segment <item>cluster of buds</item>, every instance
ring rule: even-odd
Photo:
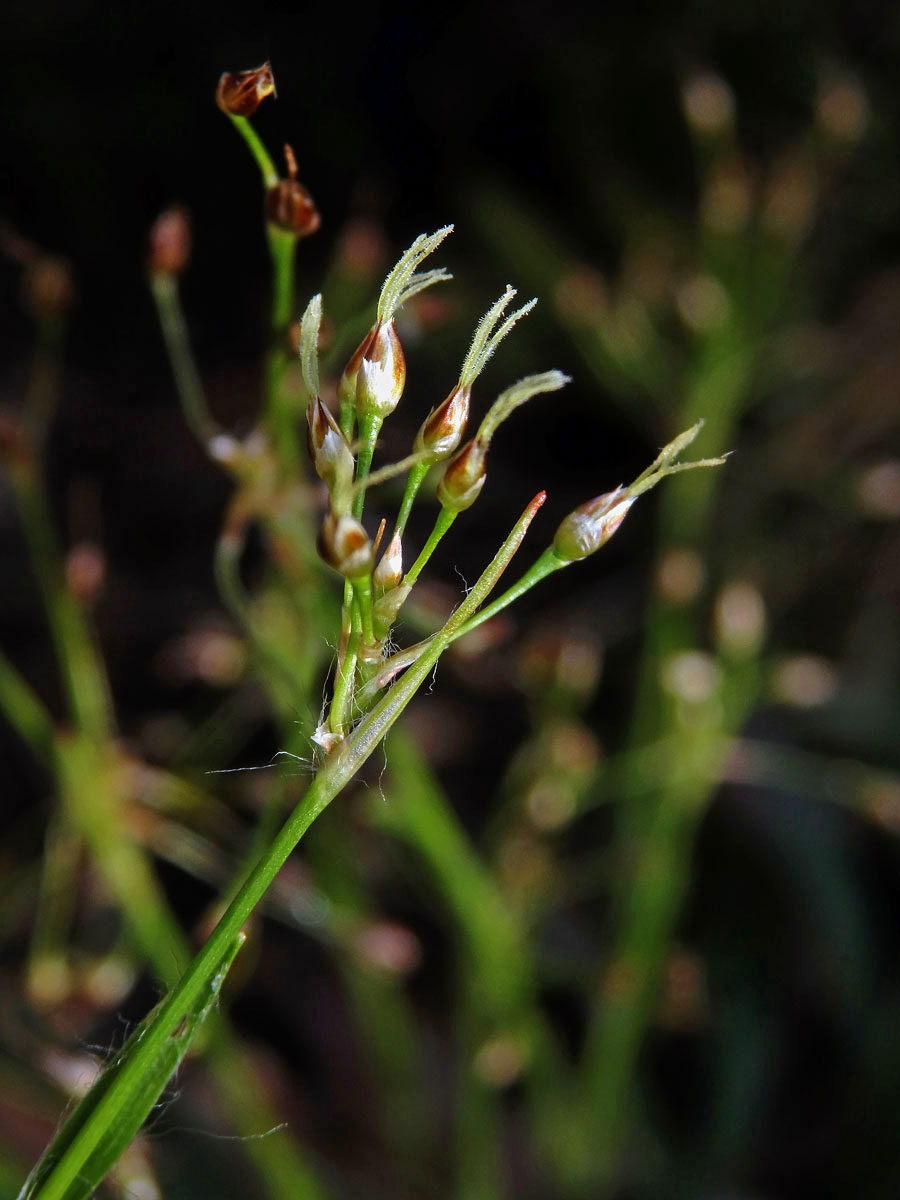
[[[328,507],[318,543],[323,560],[345,578],[344,620],[335,697],[327,724],[317,731],[317,741],[329,751],[340,744],[351,720],[362,713],[388,682],[425,652],[430,642],[387,656],[388,635],[422,568],[456,516],[473,505],[485,485],[489,446],[500,425],[530,397],[562,388],[569,380],[559,370],[520,379],[496,399],[471,438],[463,444],[475,381],[500,342],[536,301],[505,315],[515,292],[509,285],[480,322],[454,387],[420,425],[409,458],[372,473],[371,462],[381,424],[399,404],[406,379],[406,359],[393,321],[397,310],[415,293],[449,277],[443,270],[419,271],[420,262],[450,233],[449,227],[416,240],[384,282],[373,325],[348,362],[338,384],[339,418],[320,399],[317,348],[322,311],[321,296],[312,298],[300,325],[300,366],[309,396],[307,415],[309,452],[316,472],[328,490]],[[649,469],[628,487],[619,487],[577,508],[561,522],[551,545],[518,583],[452,634],[456,638],[493,614],[546,575],[595,552],[612,537],[637,497],[667,475],[697,465],[712,465],[721,459],[683,465],[675,460],[698,433],[699,425],[668,444]],[[442,461],[445,465],[436,489],[440,510],[432,533],[414,563],[404,573],[403,536],[409,512],[427,472]],[[379,559],[378,552],[385,530],[384,520],[373,543],[362,521],[367,487],[405,471],[407,482],[396,525]]]
[[[487,410],[473,436],[466,439],[475,383],[504,338],[535,307],[535,299],[509,312],[515,291],[509,284],[479,322],[455,383],[419,425],[409,457],[373,472],[372,463],[381,427],[402,400],[407,378],[406,356],[394,320],[401,307],[422,291],[451,278],[443,268],[422,270],[422,264],[453,230],[450,225],[416,239],[388,274],[380,293],[373,322],[341,373],[337,387],[338,412],[332,413],[320,394],[318,348],[322,314],[322,296],[313,296],[301,318],[298,342],[301,372],[307,394],[307,445],[312,464],[327,493],[327,506],[317,544],[322,560],[344,578],[344,598],[334,697],[327,717],[312,740],[329,756],[341,746],[353,721],[362,720],[388,683],[407,670],[400,691],[451,642],[500,610],[545,576],[594,553],[613,536],[638,496],[669,474],[695,466],[716,465],[721,459],[679,464],[677,455],[696,437],[699,425],[674,439],[639,478],[580,506],[560,523],[552,543],[517,582],[489,605],[483,602],[514,553],[546,494],[535,497],[478,583],[440,631],[417,646],[389,654],[390,632],[426,563],[459,514],[474,505],[485,486],[490,445],[500,425],[531,397],[561,389],[569,380],[558,370],[525,377],[506,389]],[[275,87],[269,63],[253,70],[221,76],[216,99],[248,144],[262,172],[270,245],[277,268],[299,239],[319,228],[319,215],[306,188],[300,183],[292,147],[285,146],[286,177],[281,177],[248,120]],[[189,231],[184,213],[174,209],[162,217],[152,231],[150,259],[155,290],[165,301],[189,256]],[[440,507],[431,533],[414,561],[404,570],[404,539],[408,518],[427,474],[438,465],[443,468],[435,490]],[[363,522],[367,488],[405,472],[406,483],[396,522],[379,558],[386,521],[373,540]],[[213,425],[198,400],[194,420],[201,433]]]
[[[551,544],[517,583],[488,605],[471,593],[438,634],[415,647],[388,654],[391,631],[424,566],[457,517],[475,503],[485,487],[490,445],[500,425],[533,396],[558,390],[570,381],[558,370],[522,378],[499,395],[466,441],[475,383],[504,338],[537,304],[534,299],[510,311],[516,292],[509,284],[478,324],[455,383],[419,425],[409,457],[373,472],[373,459],[382,424],[400,404],[407,380],[407,361],[395,321],[400,308],[425,289],[451,278],[443,268],[421,269],[424,262],[453,230],[450,225],[416,239],[384,279],[372,324],[345,365],[337,385],[337,410],[334,414],[320,395],[318,350],[323,298],[314,295],[301,318],[298,342],[301,371],[307,395],[307,445],[312,465],[328,496],[318,543],[320,557],[346,581],[334,697],[328,717],[313,739],[329,755],[341,744],[351,723],[366,712],[384,686],[421,657],[430,658],[437,640],[448,644],[500,610],[548,574],[593,554],[614,535],[637,498],[667,475],[692,467],[717,465],[722,458],[679,464],[678,455],[697,435],[699,424],[669,443],[643,475],[576,508],[560,524]],[[277,269],[298,240],[319,228],[320,218],[309,192],[300,182],[293,148],[285,146],[286,175],[282,178],[249,121],[264,100],[276,92],[271,67],[266,62],[256,69],[222,75],[215,98],[249,146],[262,172],[270,246]],[[188,259],[191,239],[185,214],[176,208],[160,217],[151,236],[150,262],[155,291],[166,300]],[[440,507],[431,533],[412,564],[404,567],[404,539],[409,515],[429,471],[442,467],[435,491]],[[363,521],[367,488],[404,472],[407,479],[393,532],[385,539],[385,520],[373,540]],[[496,582],[545,496],[535,498],[483,577]],[[198,400],[193,420],[202,433],[214,427]]]

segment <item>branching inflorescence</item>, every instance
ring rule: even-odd
[[[509,285],[480,321],[454,387],[421,424],[409,457],[371,474],[372,459],[382,422],[397,408],[406,380],[406,361],[393,319],[402,304],[421,289],[451,278],[443,269],[420,272],[417,267],[453,230],[450,225],[416,239],[384,281],[375,322],[347,364],[339,384],[340,419],[332,415],[319,396],[316,346],[322,313],[322,296],[313,296],[302,318],[300,352],[304,378],[310,397],[307,415],[309,452],[316,471],[328,489],[329,507],[322,526],[318,547],[324,560],[346,579],[342,631],[334,697],[327,716],[313,738],[330,753],[385,686],[436,642],[434,637],[411,648],[390,654],[392,627],[430,557],[458,514],[474,505],[486,481],[488,449],[499,426],[520,406],[536,395],[561,389],[570,380],[557,369],[519,379],[494,401],[472,438],[460,447],[468,422],[473,384],[501,341],[536,304],[535,299],[504,316],[517,292]],[[551,545],[512,588],[452,632],[454,640],[499,611],[548,574],[595,552],[612,536],[636,499],[666,476],[693,467],[720,465],[721,458],[682,463],[676,460],[701,429],[700,422],[667,445],[652,465],[629,486],[622,486],[579,507],[562,522]],[[372,540],[363,523],[366,487],[407,471],[407,480],[392,536],[379,556],[385,525]],[[442,465],[436,492],[440,507],[431,533],[413,564],[404,572],[403,538],[409,515],[428,471]]]
[[[502,341],[535,306],[536,298],[510,311],[516,292],[509,284],[479,322],[454,385],[422,422],[408,457],[371,472],[381,427],[401,401],[406,381],[406,358],[394,321],[401,307],[424,290],[452,278],[443,268],[422,268],[453,230],[451,224],[416,238],[386,277],[377,302],[374,322],[348,361],[337,384],[337,413],[332,413],[321,398],[318,347],[323,308],[321,294],[311,298],[300,321],[299,356],[307,398],[307,444],[314,469],[327,488],[328,505],[317,543],[321,558],[345,579],[342,620],[333,694],[328,710],[312,736],[324,757],[334,754],[396,676],[445,639],[446,629],[413,647],[392,653],[394,623],[434,551],[459,514],[474,504],[485,485],[489,447],[498,428],[518,407],[536,395],[561,389],[570,380],[557,369],[520,379],[495,399],[471,439],[465,441],[474,384]],[[562,522],[552,543],[518,582],[492,603],[453,627],[451,641],[497,612],[550,573],[593,553],[612,536],[636,498],[669,474],[691,467],[717,465],[721,458],[681,464],[676,459],[699,432],[699,423],[669,444],[641,477],[580,507]],[[247,142],[262,172],[276,284],[287,244],[291,255],[297,240],[318,228],[318,217],[308,193],[297,180],[293,153],[286,147],[289,179],[280,180],[270,157],[247,119],[275,89],[271,71],[266,63],[260,69],[222,76],[216,99]],[[431,532],[416,558],[404,569],[404,538],[409,517],[427,474],[436,467],[442,471],[435,490],[440,506]],[[390,538],[384,522],[373,538],[364,523],[367,488],[405,472],[407,481]]]

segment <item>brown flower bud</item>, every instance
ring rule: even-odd
[[[178,205],[163,211],[151,227],[148,246],[148,266],[151,272],[157,272],[178,277],[184,270],[191,254],[191,232],[186,210]]]
[[[348,579],[357,579],[368,574],[372,570],[373,558],[372,544],[362,524],[350,515],[340,515],[329,511],[323,523],[319,538],[319,551],[324,561]]]
[[[356,404],[360,421],[373,417],[383,419],[395,409],[402,395],[406,376],[405,356],[393,320],[377,324],[360,361],[357,377]]]
[[[332,497],[332,506],[337,512],[349,510],[350,490],[355,466],[352,452],[335,419],[318,397],[307,409],[307,443],[309,454],[317,474],[326,484]]]
[[[563,520],[556,532],[553,543],[553,551],[556,557],[566,563],[584,559],[604,545],[616,532],[634,501],[635,497],[627,496],[625,488],[619,487],[613,491],[602,495],[578,507]]]
[[[451,459],[437,488],[437,497],[442,506],[452,511],[458,512],[466,509],[474,503],[484,484],[486,476],[486,451],[476,438],[469,442]]]
[[[246,117],[252,116],[265,98],[275,94],[274,79],[269,61],[257,68],[241,72],[223,73],[217,86],[216,101],[220,109],[228,115]]]
[[[428,451],[433,457],[434,461],[440,461],[450,455],[458,446],[464,433],[468,418],[471,395],[471,387],[459,385],[440,405],[429,414],[416,436],[414,448],[416,452]]]
[[[320,225],[321,219],[311,195],[298,180],[296,159],[290,146],[285,144],[285,155],[289,177],[267,188],[265,200],[266,217],[271,224],[298,237],[305,237],[317,231]]]

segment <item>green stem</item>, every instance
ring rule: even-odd
[[[462,637],[493,617],[518,599],[527,591],[549,575],[570,564],[556,557],[552,547],[547,548],[523,576],[505,592],[488,605],[469,621],[457,632],[456,637]]]
[[[289,475],[295,474],[300,462],[297,428],[297,415],[286,394],[284,384],[288,360],[284,344],[285,336],[293,314],[295,287],[295,254],[297,242],[296,236],[269,223],[267,234],[273,273],[270,322],[271,342],[265,361],[264,377],[265,407],[270,433],[279,463]]]
[[[431,462],[415,464],[410,470],[405,489],[394,532],[402,537],[418,492],[431,466]]]
[[[423,549],[404,579],[406,585],[413,586],[439,543],[448,531],[456,518],[458,512],[442,507],[437,517],[435,524]]]
[[[50,715],[31,687],[9,660],[4,652],[0,651],[0,708],[23,740],[28,744],[38,761],[52,764],[55,751],[55,729]]]
[[[273,270],[273,285],[271,319],[271,326],[273,333],[278,334],[286,330],[294,314],[295,290],[295,261],[297,242],[297,236],[270,223],[267,228],[267,235]]]
[[[191,347],[188,331],[180,301],[177,279],[169,273],[158,271],[150,274],[150,287],[156,305],[168,356],[175,380],[176,388],[187,423],[201,444],[206,445],[221,429],[209,412],[202,384]]]
[[[451,640],[456,641],[493,617],[550,574],[570,564],[558,559],[549,546],[523,576],[504,593],[466,622],[453,636]],[[378,671],[358,694],[357,700],[362,708],[372,700],[379,690],[388,684],[398,672],[418,660],[431,643],[432,638],[428,638],[417,644],[400,651],[378,664]]]
[[[365,644],[370,647],[374,647],[376,643],[373,621],[373,607],[372,584],[371,576],[367,574],[353,582],[354,593],[360,616],[360,627]]]
[[[248,146],[260,170],[264,184],[268,188],[276,185],[279,181],[279,176],[273,161],[266,148],[249,121],[245,117],[229,114],[231,121]]]
[[[112,725],[112,713],[107,681],[94,647],[85,616],[78,603],[66,587],[50,516],[42,487],[35,474],[35,463],[30,464],[12,473],[15,493],[44,606],[50,626],[55,650],[62,672],[70,711],[76,725],[96,736],[105,737]]]
[[[370,414],[360,419],[359,428],[359,445],[355,483],[358,489],[354,497],[352,513],[357,520],[361,518],[365,502],[365,487],[358,487],[368,477],[373,459],[375,447],[382,423],[382,418]]]
[[[352,628],[346,651],[343,658],[338,665],[335,681],[333,697],[329,712],[329,727],[333,733],[341,736],[346,732],[350,717],[350,707],[353,695],[358,653],[358,644],[359,634],[358,629]]]

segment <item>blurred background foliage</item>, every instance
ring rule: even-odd
[[[698,1197],[892,1196],[900,1185],[900,979],[898,605],[900,582],[900,156],[896,75],[900,14],[891,4],[465,4],[427,14],[408,2],[355,10],[282,4],[109,6],[86,0],[13,0],[5,17],[2,383],[4,484],[0,499],[4,832],[0,854],[0,1195],[12,1196],[71,1096],[179,971],[234,878],[301,789],[338,611],[330,583],[293,549],[309,527],[255,476],[229,480],[192,439],[176,400],[143,270],[147,229],[165,204],[184,203],[194,220],[194,256],[182,293],[210,406],[223,425],[246,437],[258,419],[268,280],[257,172],[211,98],[219,72],[272,60],[280,95],[254,121],[273,150],[289,139],[324,223],[300,251],[298,308],[324,290],[332,376],[362,330],[385,269],[418,232],[455,220],[457,231],[442,257],[457,279],[406,315],[409,390],[384,435],[384,452],[402,456],[424,414],[451,386],[474,321],[507,280],[542,303],[475,390],[480,408],[517,375],[555,365],[575,377],[563,397],[537,401],[498,438],[484,497],[445,543],[442,577],[407,618],[412,637],[447,610],[539,487],[551,495],[531,538],[536,553],[572,506],[635,476],[674,433],[704,415],[703,455],[735,450],[724,470],[674,479],[636,508],[608,548],[460,645],[365,779],[324,814],[284,873],[233,973],[224,1013],[107,1189],[119,1196]],[[240,512],[241,563],[229,562],[212,564],[224,514]]]

